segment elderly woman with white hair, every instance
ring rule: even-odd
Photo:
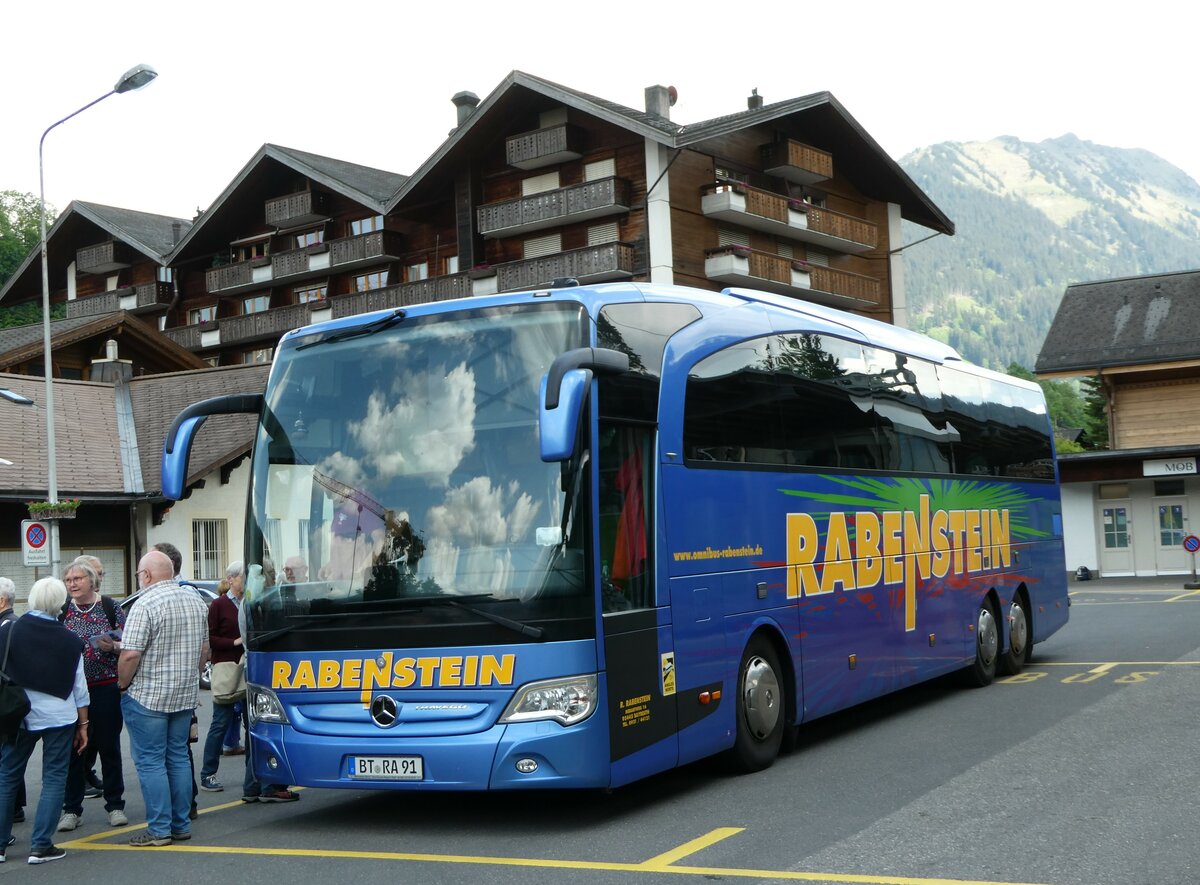
[[[88,741],[89,699],[80,639],[56,620],[68,597],[64,583],[56,578],[44,578],[34,583],[28,597],[28,612],[16,620],[0,624],[0,656],[7,652],[7,675],[26,690],[31,708],[15,737],[0,748],[0,862],[11,842],[13,799],[35,746],[42,742],[42,789],[33,826],[28,864],[40,864],[65,857],[65,851],[51,843],[64,797],[71,752],[81,753]]]

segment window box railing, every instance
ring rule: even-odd
[[[628,243],[612,242],[496,266],[498,291],[502,292],[543,287],[558,279],[571,277],[583,282],[597,282],[631,278],[636,272],[634,247]]]
[[[811,184],[833,178],[833,167],[832,154],[791,139],[761,146],[760,152],[763,169],[766,174],[784,178],[795,183],[804,184]]]
[[[130,267],[135,259],[133,250],[124,242],[113,240],[82,248],[76,251],[76,268],[78,273],[103,274]]]
[[[579,159],[583,156],[585,139],[583,130],[570,124],[562,124],[511,136],[506,139],[506,158],[509,165],[525,170],[529,170]]]
[[[723,221],[788,239],[811,243],[833,251],[854,254],[874,249],[878,242],[878,228],[874,223],[769,191],[736,182],[723,182],[702,187],[702,212],[707,218]]]
[[[266,224],[277,228],[319,221],[327,217],[327,195],[322,192],[307,191],[270,199],[266,201],[264,215]]]
[[[738,246],[724,246],[705,251],[705,272],[708,279],[734,285],[761,289],[837,306],[878,306],[882,299],[882,286],[877,278]]]
[[[492,238],[513,235],[613,215],[627,213],[631,204],[632,188],[628,180],[612,177],[505,201],[483,205],[477,209],[477,223],[479,231],[483,236]]]

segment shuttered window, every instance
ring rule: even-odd
[[[607,159],[585,164],[585,181],[591,182],[601,179],[615,176],[615,158],[609,158]]]
[[[747,232],[723,228],[718,228],[718,246],[742,246],[749,247],[749,236]]]
[[[606,243],[619,241],[619,231],[617,222],[614,221],[609,223],[588,227],[588,246],[594,246]]]
[[[522,196],[530,196],[560,188],[558,171],[554,171],[522,180]]]
[[[524,259],[535,258],[557,253],[562,251],[561,234],[557,233],[550,235],[524,240]]]

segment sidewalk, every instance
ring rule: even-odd
[[[1185,590],[1185,585],[1193,582],[1192,574],[1142,576],[1100,577],[1085,581],[1076,581],[1073,571],[1069,577],[1069,592],[1098,591],[1142,591],[1181,592]]]

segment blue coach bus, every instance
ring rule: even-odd
[[[320,787],[464,790],[617,786],[718,752],[743,771],[770,766],[790,728],[952,670],[978,686],[1023,668],[1034,646],[1067,623],[1068,607],[1057,474],[1047,410],[1038,386],[965,364],[950,347],[902,329],[818,305],[737,288],[716,293],[645,283],[560,288],[411,306],[291,331],[280,342],[265,394],[204,400],[180,413],[163,447],[164,492],[181,496],[192,438],[208,415],[257,414],[245,556],[248,566],[244,612],[254,766],[262,780]]]

